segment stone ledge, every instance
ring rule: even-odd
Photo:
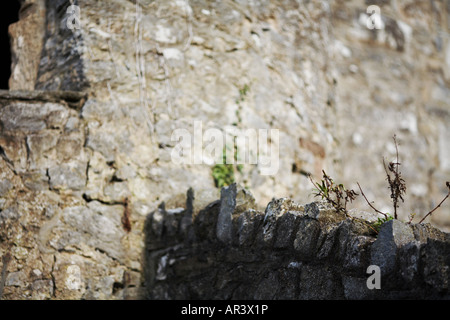
[[[73,91],[43,91],[37,90],[33,91],[17,90],[0,90],[0,105],[4,105],[4,101],[16,100],[23,101],[29,101],[52,102],[66,102],[68,106],[72,108],[80,111],[82,107],[88,96],[87,92]]]
[[[162,204],[156,211],[149,214],[144,230],[146,234],[146,244],[144,274],[146,278],[148,299],[197,299],[314,299],[448,299],[450,295],[450,235],[427,225],[413,225],[397,220],[389,221],[382,226],[378,235],[365,224],[338,214],[323,202],[300,205],[288,198],[274,199],[267,205],[265,212],[255,210],[245,198],[251,198],[248,192],[241,192],[233,185],[222,189],[220,200],[211,203],[193,217],[190,210],[168,209]],[[367,288],[367,269],[371,264],[380,267],[381,290]],[[246,207],[236,208],[236,203],[249,203]],[[191,202],[185,208],[193,207]],[[195,198],[191,195],[189,203]]]

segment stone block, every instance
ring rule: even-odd
[[[317,242],[319,237],[320,231],[320,226],[318,221],[314,219],[308,218],[301,218],[298,226],[298,230],[294,242],[294,248],[298,254],[299,258],[306,260],[310,259],[316,254],[317,246]]]
[[[19,131],[27,133],[37,132],[47,128],[50,129],[63,129],[69,115],[69,109],[60,104],[48,102],[44,103],[13,102],[0,109],[0,121],[3,126],[3,130],[8,131]]]
[[[302,220],[297,212],[292,212],[288,211],[281,216],[276,220],[276,236],[273,244],[274,248],[291,248],[293,245],[294,239],[299,221]]]
[[[73,162],[71,163],[65,163],[48,169],[48,173],[50,185],[51,189],[68,190],[81,190],[85,187],[86,183],[86,163]]]
[[[236,184],[233,184],[228,187],[223,187],[221,191],[220,207],[219,214],[217,221],[216,230],[216,235],[219,240],[220,241],[225,244],[231,244],[232,236],[232,215],[235,209],[236,205],[236,196],[237,192],[236,188]]]
[[[121,243],[121,239],[125,234],[120,221],[123,213],[123,206],[119,205],[105,205],[95,201],[90,201],[89,207],[79,206],[65,208],[62,213],[62,217],[64,222],[73,229],[78,231],[82,231],[80,242],[94,248],[98,248],[105,252],[112,258],[120,260],[124,258],[124,249]]]
[[[398,220],[390,220],[381,226],[377,239],[373,244],[371,248],[371,258],[370,263],[380,267],[382,275],[391,275],[396,270],[397,266],[398,256],[400,248],[405,245],[416,240],[411,226]]]
[[[262,213],[252,209],[245,211],[241,214],[239,216],[236,220],[236,227],[238,239],[238,246],[250,246],[255,243],[256,233],[261,231],[260,227],[262,223],[263,217]]]

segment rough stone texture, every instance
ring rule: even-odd
[[[236,205],[236,185],[234,184],[230,186],[222,188],[221,195],[220,209],[219,214],[217,220],[216,233],[219,240],[225,243],[231,243],[232,237],[232,215],[235,209]]]
[[[347,218],[321,203],[312,203],[299,210],[299,206],[293,202],[287,204],[286,199],[274,199],[266,208],[274,213],[274,219],[266,222],[274,225],[273,241],[268,242],[264,236],[263,212],[250,209],[236,215],[234,203],[222,200],[208,206],[194,218],[188,230],[179,228],[181,219],[188,211],[177,211],[176,216],[163,208],[152,213],[147,217],[144,274],[147,285],[147,298],[154,299],[450,299],[449,281],[450,277],[450,235],[430,226],[409,224],[396,220],[385,223],[377,236],[365,223]],[[238,241],[224,242],[220,234],[203,231],[214,230],[219,223],[217,212],[233,211],[233,225],[231,237]],[[371,289],[367,288],[367,280],[372,273],[366,273],[369,265],[378,265],[381,270],[381,289]],[[228,197],[232,194],[227,190],[222,190]],[[168,223],[172,228],[163,232]]]
[[[414,237],[413,230],[408,226],[397,220],[392,220],[387,223],[380,231],[377,242],[373,245],[371,253],[372,253],[371,260],[372,264],[379,266],[383,275],[387,275],[392,274],[396,266],[396,261],[398,254],[398,250],[407,244],[414,241]]]
[[[313,173],[318,179],[322,169],[349,188],[356,188],[356,180],[361,182],[368,197],[381,209],[390,208],[390,199],[387,193],[382,157],[390,160],[396,155],[391,136],[397,134],[404,177],[408,185],[407,200],[399,214],[406,220],[410,212],[416,212],[418,219],[431,209],[446,193],[445,183],[449,172],[448,105],[450,70],[450,45],[448,39],[448,6],[442,1],[424,2],[420,1],[379,2],[384,29],[370,31],[366,26],[366,1],[216,1],[109,1],[87,0],[79,3],[81,29],[70,30],[66,27],[68,3],[63,0],[46,0],[43,51],[35,54],[13,48],[19,65],[33,59],[40,62],[35,83],[17,81],[17,88],[32,88],[48,90],[86,90],[90,97],[81,113],[88,130],[85,144],[97,152],[98,168],[90,181],[104,180],[107,163],[113,163],[117,171],[130,167],[136,174],[126,180],[133,201],[146,201],[154,210],[160,199],[169,199],[180,190],[214,188],[210,165],[174,165],[170,157],[176,143],[170,139],[174,129],[185,128],[192,132],[194,119],[203,121],[203,129],[256,128],[275,128],[280,130],[280,168],[275,176],[260,176],[258,165],[247,164],[235,174],[237,181],[250,187],[261,210],[273,198],[289,197],[303,203],[310,195],[311,185],[304,173]],[[449,231],[449,203],[441,212],[430,218],[432,222]],[[30,37],[23,29],[12,34],[14,44],[21,37]],[[365,202],[359,198],[354,205],[365,208]],[[99,190],[93,198],[109,197]],[[39,1],[25,1],[38,8]],[[25,24],[30,16],[24,16],[20,23]],[[34,46],[25,41],[24,48]]]
[[[73,31],[68,28],[66,23],[68,16],[66,12],[69,5],[65,0],[45,0],[45,6],[46,16],[45,33],[42,50],[40,53],[39,68],[34,88],[38,90],[48,90],[52,91],[63,90],[69,90],[80,91],[84,89],[89,85],[87,80],[84,75],[84,71],[83,60],[81,59],[83,48],[81,34],[75,29]]]
[[[48,93],[5,92],[0,93],[0,149],[2,158],[0,162],[1,181],[0,186],[0,256],[11,254],[12,258],[5,272],[3,299],[87,299],[136,298],[140,296],[140,249],[137,245],[133,247],[131,243],[139,244],[138,232],[134,235],[125,231],[122,220],[127,208],[126,203],[116,197],[116,187],[112,193],[116,198],[110,201],[100,202],[83,196],[88,180],[88,169],[92,153],[90,149],[85,147],[86,127],[77,108],[84,98],[83,94],[58,92]]]
[[[21,9],[19,13],[19,21],[10,25],[8,31],[10,35],[12,57],[11,76],[9,82],[9,90],[34,90],[43,46],[43,42],[45,31],[45,0],[24,0],[21,5]]]
[[[394,268],[406,285],[400,291],[411,297],[415,287],[431,291],[430,297],[448,295],[448,249],[446,235],[426,226],[411,226],[415,241],[411,241],[410,227],[394,223],[382,230],[381,241],[373,243],[373,237],[321,204],[298,205],[313,201],[307,172],[319,178],[322,169],[351,189],[359,181],[369,199],[382,211],[391,210],[381,157],[392,160],[396,153],[391,138],[395,132],[400,143],[400,163],[408,187],[400,218],[405,220],[410,212],[416,212],[418,220],[445,196],[449,170],[449,115],[450,47],[448,36],[449,6],[442,1],[379,1],[385,29],[371,32],[364,24],[366,1],[157,1],[97,0],[73,1],[80,6],[81,29],[69,30],[66,25],[68,1],[58,0],[23,1],[21,20],[10,27],[13,61],[10,88],[18,91],[0,91],[0,256],[12,253],[3,299],[110,299],[175,296],[207,297],[213,291],[202,271],[214,277],[218,296],[244,296],[248,289],[257,298],[326,298],[331,297],[372,298],[375,292],[365,290],[364,266],[372,259],[383,262],[383,270]],[[235,172],[236,181],[254,194],[238,188],[235,199],[225,191],[223,200],[214,183],[210,165],[174,164],[170,156],[176,144],[171,139],[173,130],[183,128],[192,132],[195,120],[202,121],[203,129],[280,129],[280,141],[270,143],[279,148],[280,164],[277,175],[261,176],[259,165],[245,164]],[[180,292],[167,292],[162,281],[173,279],[171,271],[189,275],[195,282],[180,284]],[[449,231],[449,200],[428,221]],[[172,253],[186,258],[182,243],[199,243],[196,254],[180,265]],[[215,247],[218,231],[224,241],[209,261],[206,254],[211,250],[201,239],[210,239]],[[263,253],[274,263],[257,283],[250,282],[259,275]],[[230,263],[233,258],[240,262],[221,274],[210,268],[218,262]],[[377,219],[358,210],[351,213],[370,219]],[[220,204],[235,201],[230,223],[231,208]],[[390,233],[399,230],[406,235],[400,239]],[[285,289],[270,290],[274,284],[282,284]],[[359,199],[352,206],[367,208]],[[328,288],[330,292],[314,291],[314,287]],[[153,258],[160,259],[157,264],[146,264]],[[341,285],[332,285],[338,276]],[[433,259],[440,265],[426,264]]]

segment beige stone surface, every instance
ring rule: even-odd
[[[450,73],[449,8],[444,1],[378,1],[384,28],[380,30],[367,29],[366,1],[168,1],[80,0],[80,29],[67,29],[67,1],[53,0],[45,12],[43,1],[25,1],[19,22],[10,26],[14,56],[11,89],[42,91],[0,93],[0,190],[1,256],[10,251],[14,258],[9,265],[4,297],[12,299],[32,299],[126,298],[139,296],[142,284],[140,276],[145,238],[143,231],[147,215],[165,201],[168,212],[185,206],[186,192],[191,186],[195,192],[194,212],[198,212],[221,194],[213,179],[211,164],[176,164],[172,157],[177,142],[171,138],[175,129],[185,129],[193,135],[196,121],[200,121],[204,132],[212,127],[225,134],[233,129],[278,129],[280,140],[269,143],[279,151],[279,171],[273,175],[261,175],[261,164],[246,164],[234,168],[235,181],[253,194],[257,208],[263,210],[273,198],[289,198],[299,203],[309,203],[315,200],[307,173],[319,180],[323,169],[339,183],[356,190],[359,182],[369,200],[382,211],[392,211],[383,162],[395,160],[396,149],[392,137],[397,136],[402,173],[407,185],[406,201],[399,208],[400,220],[407,220],[410,213],[415,212],[417,221],[444,198],[447,192],[445,182],[449,180]],[[428,221],[444,230],[450,229],[450,204],[448,200]],[[360,196],[350,207],[371,211]],[[83,92],[85,97],[67,91]]]
[[[37,76],[45,31],[45,0],[27,0],[22,3],[19,15],[19,21],[10,25],[8,29],[11,41],[12,63],[12,72],[9,81],[9,86],[10,90],[34,90],[34,85]]]

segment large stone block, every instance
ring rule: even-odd
[[[219,215],[217,220],[216,233],[218,239],[222,242],[226,244],[231,244],[233,228],[232,219],[232,215],[235,209],[236,205],[236,200],[237,190],[236,184],[233,184],[228,187],[224,187],[221,191],[221,195]]]
[[[47,128],[50,129],[62,129],[67,121],[69,115],[69,111],[65,106],[54,103],[34,103],[14,102],[0,108],[0,121],[4,131],[20,131],[26,133],[37,132]]]
[[[392,276],[395,270],[397,269],[400,249],[404,246],[415,241],[414,233],[410,225],[397,220],[391,220],[382,225],[376,241],[373,244],[371,248],[371,258],[370,263],[379,267],[382,273],[382,276]]]
[[[86,171],[87,163],[72,162],[70,163],[65,163],[48,169],[49,182],[52,189],[65,190],[75,190],[73,191],[82,190],[86,185]]]

